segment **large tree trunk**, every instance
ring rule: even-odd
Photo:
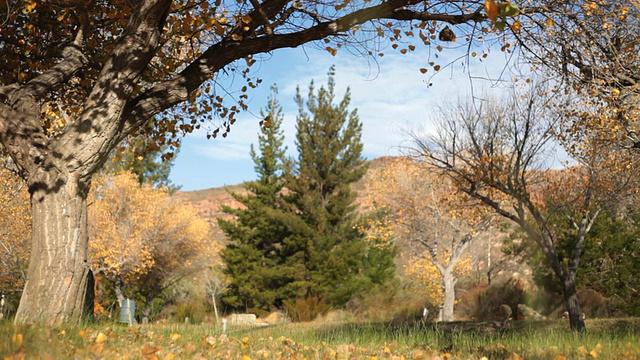
[[[453,313],[454,309],[455,301],[455,282],[451,271],[446,271],[442,274],[443,278],[444,300],[442,311],[442,321],[453,321],[454,319]]]
[[[87,256],[88,250],[87,219],[87,199],[88,186],[78,183],[76,174],[54,175],[52,171],[46,175],[43,181],[30,184],[33,225],[33,238],[31,256],[26,283],[15,319],[16,324],[43,322],[49,325],[60,325],[64,323],[80,323],[86,299],[87,285],[90,272]]]

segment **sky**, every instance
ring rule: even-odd
[[[390,50],[383,56],[375,59],[359,57],[342,50],[334,57],[326,51],[307,46],[293,49],[282,49],[260,57],[251,71],[263,81],[258,88],[249,91],[249,110],[240,114],[227,137],[206,138],[206,130],[199,130],[185,137],[169,178],[184,191],[198,190],[236,184],[257,179],[249,153],[251,144],[257,144],[259,130],[260,110],[266,106],[271,85],[275,83],[278,88],[278,100],[283,109],[284,119],[282,127],[289,156],[295,156],[295,119],[298,109],[293,99],[298,85],[305,98],[312,79],[318,87],[326,83],[328,69],[335,64],[336,99],[340,102],[348,86],[351,91],[351,108],[356,108],[363,126],[362,138],[364,158],[369,159],[390,155],[400,155],[404,147],[410,146],[409,131],[432,131],[433,114],[439,104],[468,98],[472,90],[490,87],[488,81],[472,80],[473,76],[497,78],[504,67],[504,56],[498,52],[489,56],[483,63],[472,59],[470,69],[459,60],[454,62],[434,76],[431,68],[425,75],[420,72],[419,68],[429,68],[428,50],[424,46],[404,55]],[[440,54],[439,63],[444,65],[453,61],[462,54],[461,50],[446,50]]]

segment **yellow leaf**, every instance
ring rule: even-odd
[[[104,342],[107,338],[107,336],[103,333],[101,332],[100,331],[96,337],[95,341],[96,343],[100,343]]]
[[[484,3],[485,10],[487,17],[493,21],[496,21],[498,16],[498,6],[495,1],[496,0],[485,0],[485,5]]]
[[[30,12],[34,10],[37,5],[38,4],[34,1],[29,1],[26,6],[27,11]]]
[[[17,333],[12,336],[12,342],[17,346],[21,346],[23,342],[23,336],[21,333]]]
[[[172,341],[176,341],[181,338],[181,335],[176,333],[172,333],[170,336],[170,337]]]
[[[519,20],[516,20],[515,22],[510,25],[510,27],[512,31],[517,33],[519,32],[521,28],[521,24]]]
[[[249,356],[245,355],[242,357],[242,360],[251,360],[251,358]]]

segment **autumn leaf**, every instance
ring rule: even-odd
[[[96,337],[95,340],[96,343],[104,343],[102,342],[106,341],[107,337],[103,332],[99,332]]]
[[[23,342],[23,337],[22,333],[16,333],[18,334],[14,334],[11,339],[12,339],[12,342],[17,346],[21,346]]]
[[[485,0],[484,6],[487,17],[493,21],[496,21],[498,17],[498,6],[495,1],[496,0]]]

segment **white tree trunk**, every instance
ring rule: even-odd
[[[450,270],[445,270],[443,274],[442,273],[443,279],[444,301],[442,309],[443,311],[442,321],[453,321],[454,319],[453,313],[454,309],[455,301],[455,283],[453,275]]]

